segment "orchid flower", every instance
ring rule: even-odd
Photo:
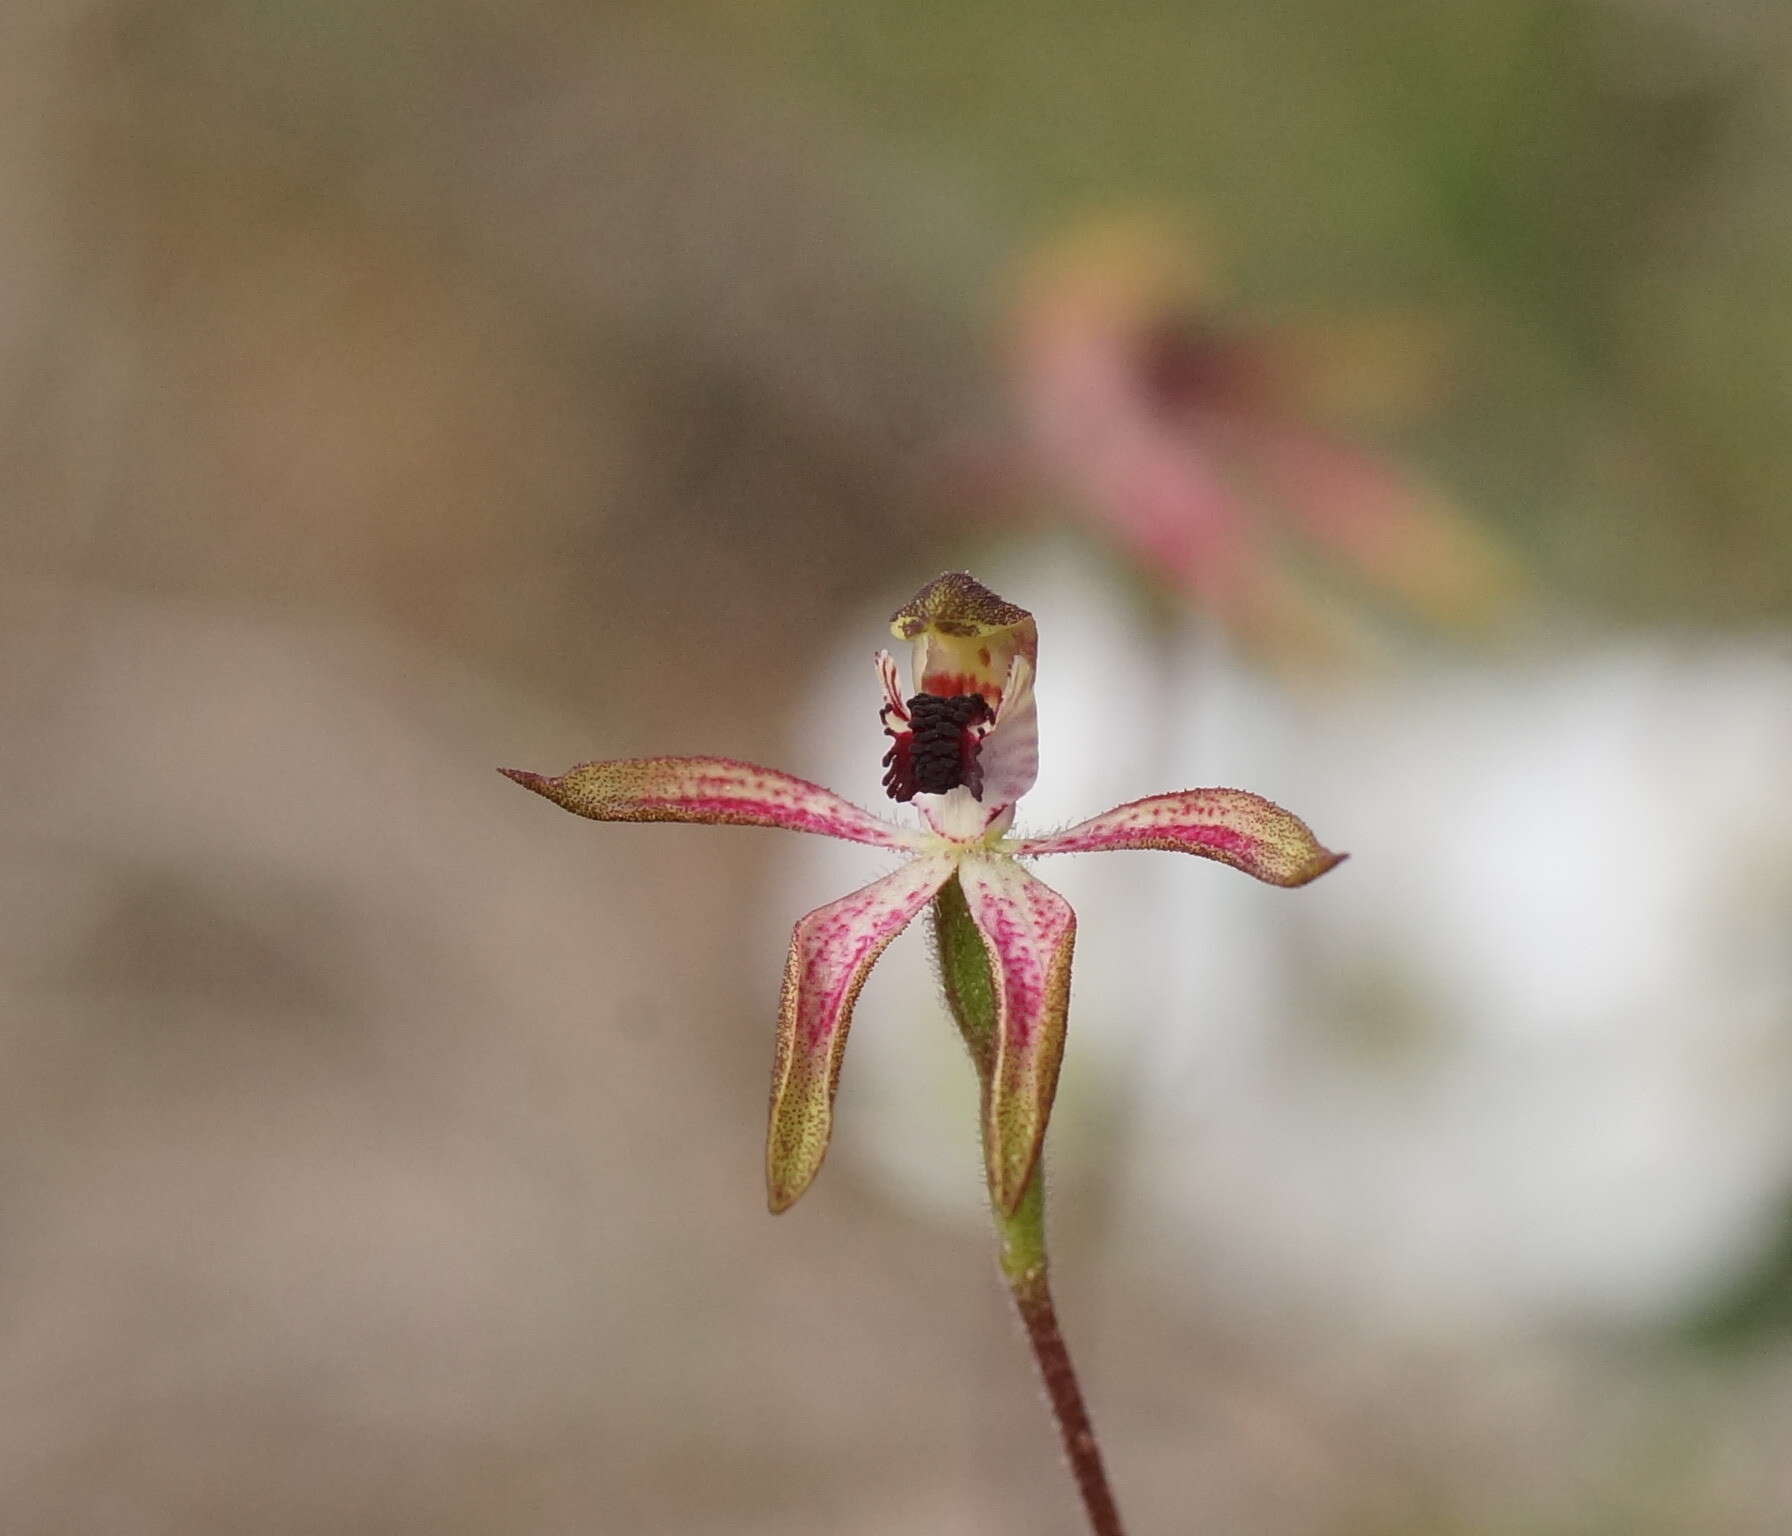
[[[1184,790],[1131,801],[1058,832],[1016,837],[1014,811],[1039,771],[1034,687],[1038,637],[1033,617],[962,573],[946,573],[927,585],[892,617],[892,632],[912,645],[912,692],[905,695],[897,663],[886,650],[878,653],[887,792],[919,815],[909,826],[863,810],[823,787],[786,773],[722,757],[655,757],[584,763],[556,777],[507,768],[506,776],[576,814],[600,821],[705,823],[772,827],[839,838],[902,856],[897,869],[799,919],[792,935],[779,1007],[766,1159],[769,1204],[774,1213],[787,1209],[812,1183],[829,1145],[836,1087],[855,1001],[876,959],[930,901],[961,900],[985,952],[993,1028],[984,1061],[983,1142],[991,1204],[1011,1218],[1029,1190],[1045,1135],[1065,1043],[1075,916],[1065,900],[1019,862],[1052,854],[1159,848],[1213,859],[1277,886],[1301,887],[1339,863],[1298,818],[1255,794],[1229,789]]]
[[[1517,572],[1493,537],[1412,472],[1323,424],[1344,399],[1354,414],[1376,400],[1405,415],[1437,384],[1432,345],[1399,317],[1278,326],[1233,316],[1218,300],[1199,254],[1163,227],[1134,220],[1109,220],[1070,230],[1035,253],[1019,286],[1010,343],[1016,405],[1033,463],[1086,517],[1155,573],[1262,639],[1344,641],[1337,612],[1301,570],[1316,554],[1435,624],[1474,625],[1496,617],[1517,592]]]

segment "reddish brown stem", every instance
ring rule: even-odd
[[[1057,1319],[1043,1273],[1013,1286],[1016,1307],[1025,1327],[1094,1536],[1124,1536],[1120,1518],[1106,1475],[1101,1453]]]
[[[1055,1313],[1047,1277],[1043,1169],[1036,1169],[1018,1205],[1011,1212],[991,1198],[999,1241],[999,1265],[1024,1323],[1093,1536],[1124,1536],[1097,1442]],[[996,1053],[997,1004],[985,947],[955,877],[943,888],[934,903],[935,934],[947,1001],[982,1080],[986,1120]]]

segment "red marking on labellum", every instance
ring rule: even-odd
[[[924,694],[940,698],[955,698],[970,694],[980,694],[992,711],[1000,704],[1002,692],[1000,688],[969,673],[953,673],[935,672],[923,676],[920,685]]]

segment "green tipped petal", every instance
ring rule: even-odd
[[[987,951],[997,1007],[994,1063],[986,1078],[984,1141],[987,1177],[992,1200],[1001,1211],[1012,1215],[1025,1194],[1041,1153],[1057,1084],[1065,1042],[1076,919],[1068,902],[1008,858],[972,855],[962,862],[958,876],[966,904]]]
[[[793,931],[781,1000],[772,1083],[766,1160],[769,1204],[773,1213],[785,1210],[804,1192],[823,1163],[831,1134],[832,1108],[853,1006],[875,960],[951,875],[955,860],[949,853],[914,860],[901,869],[801,918]]]
[[[554,778],[514,768],[498,770],[516,782],[576,814],[603,822],[685,822],[773,827],[828,836],[889,849],[912,850],[919,843],[915,833],[888,823],[824,788],[781,771],[718,757],[668,757],[588,762]]]
[[[1201,789],[1159,795],[1124,804],[1056,834],[1018,839],[1011,847],[1018,856],[1095,851],[1153,849],[1184,852],[1226,863],[1262,881],[1284,887],[1299,887],[1327,872],[1348,856],[1324,849],[1303,821],[1259,795],[1232,789]]]

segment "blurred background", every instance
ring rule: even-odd
[[[1288,804],[1353,861],[1308,891],[1262,889],[1213,864],[1138,854],[1053,864],[1083,923],[1052,1169],[1060,1309],[1135,1530],[1272,1536],[1632,1536],[1785,1532],[1792,1496],[1792,511],[1792,13],[1750,0],[1086,6],[1053,3],[604,6],[552,0],[14,0],[0,25],[0,1143],[0,1527],[20,1536],[258,1533],[1074,1533],[1071,1489],[990,1259],[966,1064],[930,990],[921,934],[897,944],[861,998],[828,1169],[790,1215],[764,1215],[760,1141],[775,999],[791,920],[879,871],[876,854],[766,832],[578,823],[492,773],[645,753],[718,753],[770,762],[878,804],[876,650],[889,612],[937,571],[964,566],[1039,616],[1044,773],[1022,816],[1039,827],[1175,786],[1234,783]]]

